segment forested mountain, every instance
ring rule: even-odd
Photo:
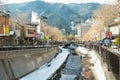
[[[91,16],[92,16],[92,15],[94,11],[95,10],[102,5],[98,4],[99,3],[93,3],[77,4],[70,4],[54,3],[48,3],[41,1],[35,1],[31,2],[27,2],[18,4],[7,4],[7,8],[10,12],[11,16],[15,18],[15,16],[19,15],[20,14],[28,14],[30,20],[31,15],[32,11],[38,12],[36,13],[40,16],[44,16],[48,17],[47,22],[50,25],[58,27],[59,29],[63,29],[64,28],[68,30],[69,30],[70,22],[73,21],[76,23],[80,23],[81,20],[85,20]]]

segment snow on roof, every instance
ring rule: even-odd
[[[89,19],[88,19],[84,22],[89,23],[92,21]]]
[[[38,69],[24,77],[18,80],[46,80],[52,76],[61,66],[65,61],[67,57],[70,53],[69,53],[68,49],[66,49],[60,48],[62,49],[62,53],[59,53],[56,58],[53,59],[50,63],[44,65]],[[49,67],[48,65],[49,64]]]

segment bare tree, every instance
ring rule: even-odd
[[[118,14],[116,5],[104,5],[102,6],[95,11],[94,14],[93,19],[93,23],[90,30],[89,30],[87,34],[86,33],[84,37],[86,37],[88,39],[89,36],[89,39],[94,39],[95,35],[100,36],[101,32],[103,32],[104,28],[107,27],[112,23],[113,23],[116,16]]]
[[[106,28],[112,21],[113,23],[114,18],[116,17],[117,11],[116,5],[103,5],[103,6],[96,10],[94,15],[94,19],[96,19],[102,22],[102,23]]]
[[[42,32],[46,33],[44,34],[51,36],[49,37],[53,37],[54,40],[59,40],[63,39],[64,36],[61,32],[57,27],[49,26],[45,23],[46,22],[41,21],[41,28]]]
[[[117,0],[117,3],[118,15],[120,18],[120,0]]]
[[[21,13],[23,14],[18,14],[16,17],[16,21],[19,23],[23,25],[24,24],[30,23],[30,19],[28,15],[30,14],[28,13]]]

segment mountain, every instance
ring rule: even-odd
[[[68,7],[78,14],[82,16],[83,20],[85,20],[89,18],[91,17],[89,16],[92,16],[95,10],[99,8],[101,5],[97,3],[83,3],[81,4],[70,4],[70,7],[68,4]]]
[[[31,1],[33,2],[28,2],[17,4],[7,4],[7,8],[11,13],[11,17],[14,17],[20,14],[28,14],[29,17],[29,19],[32,12],[33,11],[38,12],[36,13],[40,16],[44,16],[48,17],[47,22],[50,25],[58,27],[60,29],[66,28],[64,29],[69,30],[70,30],[69,28],[71,21],[74,21],[76,24],[81,22],[81,20],[85,20],[91,16],[93,15],[94,10],[95,10],[101,6],[101,5],[97,3],[93,3],[77,4],[70,4],[54,3],[48,3],[41,1]],[[68,33],[71,31],[67,31]]]

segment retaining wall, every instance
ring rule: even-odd
[[[59,52],[58,47],[50,47],[48,48],[29,49],[23,50],[5,51],[0,51],[0,80],[16,80],[22,77],[35,70],[44,64],[48,62],[56,56],[58,52]]]

